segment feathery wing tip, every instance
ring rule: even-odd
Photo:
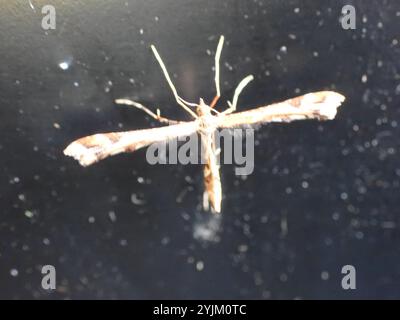
[[[64,155],[69,156],[73,158],[79,162],[82,166],[88,166],[92,164],[97,161],[97,158],[91,152],[90,153],[86,147],[79,143],[74,142],[69,145],[63,151]]]

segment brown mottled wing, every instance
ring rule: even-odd
[[[138,149],[149,145],[156,142],[159,142],[174,138],[191,135],[197,131],[198,125],[197,121],[183,123],[157,128],[119,132],[102,133],[84,137],[74,141],[64,150],[64,154],[72,157],[79,161],[82,166],[87,166],[99,161],[109,156],[124,152],[132,152]]]
[[[344,95],[331,91],[322,91],[311,93],[267,106],[258,108],[221,117],[218,124],[218,127],[223,128],[228,128],[248,124],[252,124],[274,122],[289,122],[297,120],[311,119],[326,120],[334,119],[336,115],[337,109],[345,99]]]

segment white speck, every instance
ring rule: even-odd
[[[159,21],[159,17],[157,16],[154,17],[155,21]]]
[[[396,228],[396,223],[392,221],[385,221],[383,222],[382,222],[381,226],[383,227],[381,228],[388,229],[392,229]]]
[[[322,273],[321,271],[321,279],[324,280],[328,280],[329,278],[329,273],[327,271],[323,271]]]
[[[88,222],[90,223],[94,223],[95,221],[95,217],[91,216],[88,218]]]
[[[77,82],[75,82],[73,83],[75,87],[79,87],[79,83]]]
[[[20,194],[19,193],[18,198],[20,201],[25,201],[26,199],[24,194]]]
[[[392,42],[392,43],[395,47],[399,42],[397,39],[393,39]]]
[[[18,271],[17,269],[11,269],[10,271],[10,275],[14,277],[17,277],[19,272]]]
[[[204,268],[204,263],[202,261],[198,261],[196,264],[196,268],[198,271],[202,271]]]
[[[143,184],[144,182],[144,178],[142,177],[138,177],[137,180],[140,184]]]
[[[281,219],[281,235],[285,238],[288,233],[288,227],[287,218],[285,217]]]
[[[361,81],[362,83],[366,83],[368,81],[368,77],[365,73],[364,75],[362,75]]]
[[[360,240],[363,239],[364,235],[362,231],[357,231],[355,235],[356,238]]]
[[[195,260],[194,257],[190,256],[187,258],[187,262],[190,264],[194,263]]]
[[[28,210],[26,210],[24,214],[25,214],[26,217],[30,219],[31,218],[32,218],[34,214],[33,213],[32,211]]]
[[[20,181],[19,177],[14,177],[13,180],[15,183],[21,182]]]
[[[114,222],[115,222],[117,218],[115,213],[114,211],[110,211],[108,214],[111,221]]]
[[[139,31],[142,36],[144,32],[144,31],[141,27],[141,29]]]
[[[170,241],[171,240],[167,237],[163,237],[165,238],[162,238],[161,243],[163,245],[167,245]]]
[[[64,70],[64,71],[69,69],[69,65],[68,62],[64,62],[66,61],[59,63],[59,67],[63,70]]]
[[[145,201],[140,199],[139,198],[134,192],[132,195],[131,193],[131,202],[136,205],[141,205],[145,204]]]
[[[319,55],[320,54],[316,51],[314,51],[313,54],[314,57],[318,57]]]
[[[334,212],[332,215],[333,220],[337,221],[338,219],[339,221],[340,216],[341,215],[337,212]]]
[[[112,81],[108,81],[106,85],[104,90],[106,93],[110,92],[110,90],[113,84]]]
[[[347,193],[343,192],[343,194],[342,192],[340,196],[342,200],[347,200],[348,198],[348,197]]]
[[[307,189],[309,187],[309,183],[307,181],[303,181],[302,184],[301,184],[304,189]]]
[[[224,63],[224,64],[226,68],[230,71],[234,70],[233,69],[233,67],[227,62]]]
[[[300,12],[300,8],[295,8],[294,11],[295,13],[299,13]]]
[[[57,123],[53,123],[54,128],[59,129],[61,128],[59,124]]]
[[[286,46],[282,46],[280,49],[281,52],[283,53],[287,53],[287,47]]]
[[[290,34],[288,35],[289,39],[294,40],[296,40],[297,36],[294,34]]]
[[[135,80],[132,78],[130,78],[129,81],[131,84],[135,84]]]
[[[247,252],[248,250],[248,246],[244,244],[238,246],[238,251],[242,253]]]
[[[45,245],[49,245],[50,244],[50,240],[48,238],[44,238],[43,240],[43,244]]]
[[[128,243],[129,242],[125,239],[121,239],[120,241],[120,245],[122,246],[126,246]]]

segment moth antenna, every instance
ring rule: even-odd
[[[155,46],[151,44],[151,48],[152,50],[154,55],[158,62],[169,85],[174,95],[176,102],[190,114],[195,118],[197,118],[197,115],[191,110],[189,108],[184,102],[185,102],[185,100],[181,98],[178,94],[176,89],[169,75],[165,65],[162,60]]]
[[[241,81],[235,90],[234,95],[232,102],[232,107],[236,109],[238,98],[242,91],[248,84],[250,82],[255,79],[254,78],[253,75],[248,75]]]
[[[241,81],[236,88],[234,94],[232,102],[228,101],[229,108],[223,112],[223,114],[227,114],[231,113],[235,111],[237,106],[237,103],[239,96],[244,88],[248,85],[248,83],[254,79],[253,75],[249,75],[242,79]]]
[[[216,92],[216,96],[219,97],[221,96],[220,85],[220,59],[223,47],[224,41],[224,37],[222,34],[220,37],[215,56],[215,78]]]

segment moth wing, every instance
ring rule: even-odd
[[[221,117],[218,127],[223,128],[229,128],[249,124],[253,124],[273,122],[289,122],[297,120],[311,119],[326,120],[330,120],[335,118],[337,112],[337,108],[344,102],[345,98],[344,96],[336,92],[330,91],[321,91],[306,94],[302,96],[297,97],[281,102],[258,108]]]
[[[78,139],[69,144],[64,151],[65,155],[75,158],[83,166],[88,166],[109,156],[124,152],[132,152],[141,148],[157,142],[161,142],[166,140],[190,135],[196,132],[199,124],[195,121],[157,128],[119,132],[101,133],[88,136]]]

